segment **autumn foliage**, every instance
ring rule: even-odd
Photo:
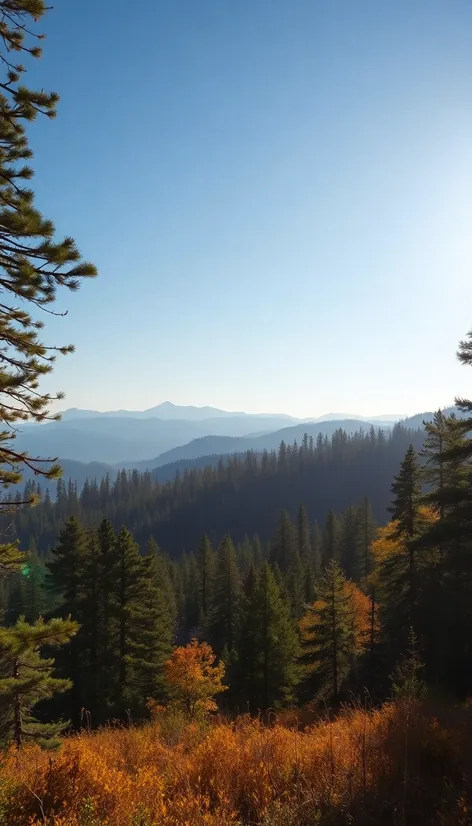
[[[218,710],[214,699],[216,695],[226,690],[227,686],[223,684],[225,669],[224,663],[220,662],[216,663],[216,656],[208,644],[193,639],[189,645],[175,648],[169,659],[165,663],[166,681],[172,695],[174,704],[192,718],[200,714]]]
[[[384,823],[439,824],[445,826],[470,824],[472,815],[466,782],[460,770],[459,754],[465,767],[470,756],[471,729],[470,712],[463,708],[457,718],[440,722],[431,714],[417,708],[408,723],[401,705],[389,704],[378,710],[349,709],[333,721],[324,719],[302,729],[301,725],[285,724],[282,718],[269,727],[244,716],[229,724],[216,719],[209,729],[189,722],[171,744],[158,720],[141,728],[113,729],[66,738],[62,750],[52,756],[33,746],[4,755],[0,771],[0,826],[213,826],[305,826],[354,823],[363,826]]]

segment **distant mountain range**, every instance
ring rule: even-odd
[[[204,437],[236,437],[263,436],[290,426],[296,426],[317,420],[302,420],[283,414],[253,414],[225,411],[210,407],[184,407],[166,402],[144,411],[116,411],[100,412],[92,410],[69,409],[63,412],[61,421],[26,425],[17,436],[17,447],[33,456],[66,458],[87,463],[94,461],[123,466],[152,461],[163,453]],[[371,421],[391,425],[394,421],[385,417],[374,417]],[[321,416],[319,422],[338,417]],[[363,417],[353,417],[359,422],[366,421]]]
[[[295,440],[300,443],[305,433],[315,441],[319,434],[330,437],[336,429],[342,429],[351,434],[362,428],[373,426],[382,429],[389,429],[389,425],[377,423],[368,423],[354,419],[327,421],[317,423],[311,422],[306,422],[263,434],[252,434],[242,437],[207,436],[196,439],[186,444],[174,448],[149,461],[139,463],[136,469],[149,470],[186,459],[194,459],[204,455],[216,455],[220,456],[235,453],[241,453],[251,450],[258,451],[278,449],[282,440],[287,444],[292,444]]]
[[[300,420],[285,414],[250,414],[243,412],[231,412],[207,406],[202,407],[174,405],[172,402],[166,401],[154,407],[141,411],[118,410],[101,412],[93,410],[87,410],[72,408],[65,410],[61,415],[64,422],[78,419],[102,417],[107,418],[129,418],[138,419],[157,418],[163,420],[173,420],[178,419],[197,422],[219,418],[232,418],[237,417],[247,419],[276,419],[295,422]]]
[[[305,433],[315,439],[320,433],[329,437],[336,429],[342,428],[348,433],[372,426],[388,430],[401,418],[398,414],[388,414],[367,418],[355,415],[329,414],[313,419],[300,420],[285,414],[253,414],[225,411],[210,407],[184,407],[165,402],[145,411],[100,411],[72,409],[64,411],[61,421],[25,426],[17,437],[16,447],[32,456],[59,458],[63,467],[65,479],[72,478],[82,488],[85,479],[102,478],[108,473],[113,479],[118,468],[152,470],[157,476],[157,468],[167,468],[158,475],[160,479],[188,466],[200,465],[201,457],[218,457],[250,450],[258,451],[277,449],[282,440],[289,444],[296,440],[300,443]],[[427,412],[403,420],[406,426],[414,428],[421,427],[424,420],[431,420],[433,413]]]

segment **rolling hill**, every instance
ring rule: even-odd
[[[353,419],[351,420],[328,421],[317,423],[303,423],[277,430],[273,432],[260,435],[253,435],[237,438],[208,436],[196,439],[184,445],[172,449],[152,459],[133,466],[140,470],[153,469],[171,463],[187,459],[193,459],[205,455],[216,455],[220,456],[235,453],[240,453],[250,450],[259,451],[277,449],[282,440],[291,445],[295,440],[301,441],[306,433],[316,439],[319,434],[330,436],[336,430],[341,428],[350,434],[362,429],[367,430],[373,423],[366,423]],[[377,423],[374,427],[384,429],[384,426]]]

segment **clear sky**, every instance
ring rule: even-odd
[[[31,131],[39,207],[56,222],[59,233],[74,235],[85,257],[99,265],[101,277],[59,303],[70,310],[66,319],[48,319],[49,342],[76,344],[77,353],[62,360],[44,388],[67,391],[66,406],[143,409],[169,398],[175,403],[313,416],[332,411],[359,413],[418,412],[450,403],[456,394],[472,395],[472,373],[454,362],[457,342],[472,325],[472,3],[468,0],[154,0],[58,0],[44,22],[44,58],[29,69],[28,82],[60,92],[58,120],[38,122]]]

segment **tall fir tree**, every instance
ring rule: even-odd
[[[399,474],[395,477],[392,487],[393,500],[389,510],[392,515],[392,520],[396,522],[399,534],[412,538],[418,530],[419,514],[422,494],[421,481],[421,471],[413,445],[410,445],[401,464]]]
[[[313,558],[315,582],[322,569],[322,535],[317,521],[315,521],[312,526],[311,533],[311,542]]]
[[[323,566],[327,566],[333,559],[338,560],[340,547],[340,526],[339,521],[334,512],[330,509],[328,512],[323,531],[322,540],[322,562]]]
[[[347,578],[352,580],[359,581],[360,577],[360,561],[358,555],[356,512],[351,505],[344,513],[341,520],[339,546],[339,552],[341,565]]]
[[[306,602],[311,602],[314,598],[315,576],[316,576],[315,567],[315,562],[309,521],[305,506],[302,504],[299,509],[297,517],[297,530],[298,552],[299,557],[304,570],[304,598]]]
[[[230,537],[226,535],[220,544],[217,553],[217,558],[209,622],[209,631],[211,644],[217,655],[221,655],[225,647],[229,653],[235,648],[240,625],[241,597],[241,581],[237,566],[234,546]]]
[[[421,454],[425,461],[422,471],[422,477],[425,482],[432,486],[442,500],[446,484],[446,470],[445,451],[449,440],[450,424],[447,416],[440,410],[435,412],[432,422],[424,422],[425,434],[425,438],[423,448]],[[440,517],[444,517],[444,502],[440,501],[439,507]]]
[[[282,706],[292,699],[298,678],[298,638],[288,604],[283,598],[268,563],[264,561],[257,577],[249,605],[250,629],[253,635],[253,650],[254,662],[250,663],[253,671],[252,693],[246,697],[253,710],[265,710]]]
[[[174,620],[168,594],[163,586],[159,557],[155,554],[149,554],[140,559],[141,565],[138,600],[134,611],[135,639],[133,673],[135,707],[137,715],[144,716],[148,699],[164,701],[166,693],[164,673],[164,664],[170,655],[174,633]]]
[[[56,612],[63,618],[70,616],[72,620],[81,624],[85,618],[84,572],[87,555],[87,537],[84,530],[75,517],[71,517],[66,523],[52,552],[52,560],[47,564],[52,589],[62,598]],[[83,704],[84,670],[84,650],[82,646],[80,636],[75,636],[70,645],[60,652],[57,661],[61,676],[72,680],[72,686],[65,699],[65,712],[75,727],[80,725]]]
[[[271,563],[277,564],[282,574],[288,573],[295,557],[297,546],[297,540],[294,526],[287,512],[284,509],[280,514],[277,522],[276,529],[271,551]]]
[[[331,558],[318,582],[317,599],[309,608],[302,622],[302,661],[305,665],[308,688],[319,698],[331,699],[335,704],[340,700],[341,692],[349,677],[352,667],[354,648],[352,629],[353,625],[353,610],[352,595],[339,563]]]
[[[87,537],[87,542],[81,578],[82,595],[81,618],[81,625],[77,642],[81,646],[83,674],[81,703],[86,713],[90,715],[89,720],[94,725],[104,723],[107,718],[107,705],[109,698],[106,692],[107,680],[109,676],[104,669],[105,661],[102,657],[102,644],[104,640],[101,626],[102,620],[99,567],[100,563],[100,551],[98,538],[96,532],[90,532]]]
[[[372,545],[376,535],[376,524],[374,519],[370,502],[366,496],[357,510],[356,517],[356,533],[358,568],[359,580],[362,584],[366,591],[373,568]]]
[[[118,664],[118,676],[115,695],[115,711],[122,720],[128,713],[142,715],[146,698],[156,696],[160,692],[159,676],[170,648],[172,631],[168,606],[163,595],[156,587],[156,564],[153,556],[141,557],[139,549],[131,533],[124,527],[118,532],[116,545],[118,564],[116,587],[117,625],[116,655]]]
[[[196,558],[198,582],[198,598],[199,620],[199,626],[204,629],[207,627],[208,623],[215,570],[215,555],[208,536],[204,535],[201,540],[198,549]]]
[[[436,477],[431,480],[432,487],[427,496],[427,500],[439,513],[439,519],[429,527],[415,542],[417,550],[428,550],[433,554],[439,549],[440,562],[436,582],[438,582],[435,618],[443,620],[437,629],[435,650],[438,654],[437,664],[440,668],[440,679],[443,685],[452,686],[459,695],[464,696],[472,692],[472,665],[470,655],[470,639],[472,635],[472,619],[470,608],[472,597],[472,483],[471,459],[472,455],[472,401],[465,399],[455,399],[461,418],[449,417],[446,423],[445,438],[440,446],[437,436],[430,457],[432,467],[436,469]],[[457,356],[462,365],[472,366],[472,330],[459,345]],[[428,672],[430,656],[425,656],[425,665]],[[443,471],[439,477],[438,468]]]
[[[116,641],[118,617],[118,596],[116,592],[116,584],[119,573],[119,561],[116,535],[109,520],[103,519],[96,532],[96,545],[94,549],[97,553],[96,565],[99,626],[98,627],[98,655],[100,667],[100,690],[97,700],[94,704],[96,713],[100,722],[107,721],[114,707],[116,687],[118,676],[116,653]],[[90,558],[89,563],[89,574],[93,575],[94,563]]]

